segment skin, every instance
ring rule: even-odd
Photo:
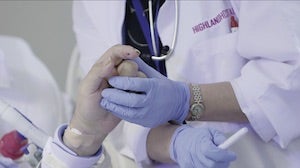
[[[248,119],[241,110],[233,91],[230,82],[220,82],[222,83],[202,84],[200,86],[204,102],[205,110],[204,115],[201,116],[200,121],[219,121],[230,122],[247,123]],[[169,147],[171,138],[178,125],[163,125],[158,127],[151,129],[148,135],[147,140],[147,152],[150,159],[160,162],[165,163],[174,162],[170,159],[169,152]],[[190,101],[190,105],[194,104],[192,89],[190,89],[191,93]],[[191,114],[187,114],[186,121],[190,118]]]
[[[78,136],[77,139],[83,138],[87,136],[94,138],[89,138],[89,142],[84,140],[78,144],[73,137],[73,133],[69,131],[65,131],[63,138],[64,143],[73,151],[80,156],[90,156],[96,153],[101,146],[103,141],[108,134],[114,128],[115,128],[120,121],[120,119],[116,117],[102,108],[99,104],[101,97],[101,93],[103,89],[109,87],[107,80],[110,76],[119,75],[117,68],[120,63],[125,59],[132,59],[138,57],[140,53],[139,51],[130,46],[116,45],[107,50],[97,61],[92,67],[86,76],[81,82],[74,114],[70,122],[69,127],[75,128],[81,132],[82,136]]]
[[[69,125],[72,128],[76,128],[85,135],[91,136],[92,142],[83,141],[79,145],[75,143],[69,131],[64,133],[63,140],[66,145],[80,156],[90,156],[96,153],[101,146],[103,141],[108,134],[121,120],[99,106],[99,103],[101,99],[101,93],[103,89],[109,87],[107,80],[109,77],[117,75],[126,76],[130,76],[147,77],[143,73],[138,71],[138,68],[135,62],[129,60],[137,57],[140,53],[130,46],[126,46],[116,45],[105,52],[93,66],[87,75],[82,81],[79,87],[78,102],[75,109],[75,112]],[[205,112],[200,121],[218,121],[241,122],[249,122],[242,112],[235,97],[233,90],[229,82],[200,85],[205,107]],[[179,126],[166,124],[150,130],[147,139],[147,151],[150,158],[160,162],[174,162],[170,159],[169,152],[169,148],[170,140],[175,130]],[[191,92],[190,105],[194,101]],[[189,113],[186,118],[187,119],[191,118]]]
[[[248,120],[244,113],[242,111],[235,96],[234,92],[230,83],[231,82],[218,82],[220,83],[203,84],[199,84],[204,102],[205,109],[204,113],[199,120],[200,121],[212,121],[233,122],[248,122]],[[191,94],[190,101],[190,105],[194,104],[193,93],[191,86],[190,88]],[[191,114],[189,113],[186,118],[186,121],[190,119]]]
[[[144,72],[138,71],[138,66],[135,61],[129,60],[124,60],[118,65],[117,70],[118,74],[121,76],[139,77],[141,77],[145,78],[147,76],[143,73]]]

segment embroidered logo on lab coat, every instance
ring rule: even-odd
[[[233,9],[234,8],[228,8],[223,10],[214,17],[198,24],[192,27],[193,34],[198,33],[205,30],[206,29],[210,28],[220,23],[225,19],[235,15],[235,13]]]

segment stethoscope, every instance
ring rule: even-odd
[[[178,21],[178,0],[175,0],[175,18],[174,29],[172,41],[171,46],[168,50],[167,53],[160,56],[157,56],[157,50],[156,46],[157,46],[155,39],[154,31],[153,18],[152,0],[150,0],[148,1],[149,11],[149,18],[150,28],[151,38],[153,50],[155,55],[150,57],[154,60],[165,60],[169,58],[173,52],[176,42],[177,37]]]
[[[153,0],[149,0],[148,2],[149,12],[149,18],[148,20],[149,24],[147,23],[145,23],[144,16],[139,15],[138,18],[139,21],[141,25],[143,25],[143,32],[146,37],[147,33],[146,32],[150,31],[151,41],[150,43],[150,38],[147,39],[147,42],[149,46],[152,51],[152,55],[151,56],[152,60],[155,60],[160,61],[168,59],[172,54],[175,46],[177,37],[178,21],[179,20],[178,15],[178,0],[175,0],[175,19],[173,36],[171,46],[164,46],[163,48],[164,52],[158,52],[157,47],[158,43],[157,38],[158,34],[157,31],[154,26],[153,14],[152,1]],[[139,3],[139,1],[133,1],[134,5],[136,9],[142,11],[141,6]],[[158,13],[158,7],[155,12]],[[145,26],[145,25],[149,25],[150,26]]]

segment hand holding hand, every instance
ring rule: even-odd
[[[188,84],[170,80],[159,73],[146,64],[140,58],[134,59],[139,66],[139,70],[146,74],[147,78],[125,77],[113,77],[109,79],[109,84],[114,88],[105,88],[102,93],[103,98],[101,101],[102,106],[115,115],[125,120],[145,126],[150,127],[154,127],[167,122],[170,120],[174,120],[181,123],[186,117],[188,113],[189,107],[190,93]]]
[[[139,77],[146,78],[146,75],[142,72],[138,70],[138,64],[132,60],[124,60],[118,65],[117,69],[118,73],[118,75],[122,76],[135,77]]]
[[[79,87],[78,97],[75,112],[69,125],[71,128],[75,128],[85,135],[95,135],[98,147],[93,146],[90,148],[94,148],[94,152],[89,150],[82,153],[79,152],[83,152],[77,149],[72,149],[76,152],[82,155],[87,155],[95,153],[99,148],[102,142],[106,136],[121,120],[110,113],[109,113],[104,109],[100,106],[100,101],[102,97],[101,93],[103,89],[108,87],[109,85],[107,81],[108,78],[114,75],[118,75],[117,66],[121,63],[123,59],[132,59],[139,56],[140,52],[133,48],[133,47],[121,45],[116,45],[107,50],[92,67],[86,76],[82,81]],[[67,145],[72,143],[72,139],[68,139],[68,136],[64,136],[64,141]]]
[[[229,166],[230,162],[235,160],[237,158],[233,152],[218,148],[217,146],[226,140],[222,133],[216,130],[208,128],[194,128],[188,125],[184,125],[176,129],[171,140],[170,147],[170,151],[169,149],[171,159],[178,163],[181,167],[198,168],[202,167],[209,168],[225,168]]]

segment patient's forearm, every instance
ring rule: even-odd
[[[169,151],[170,141],[174,132],[179,126],[177,125],[172,125],[169,124],[161,126],[154,128],[152,128],[149,133],[147,139],[147,152],[150,159],[160,162],[165,163],[169,163],[173,162],[170,158],[170,156]]]

